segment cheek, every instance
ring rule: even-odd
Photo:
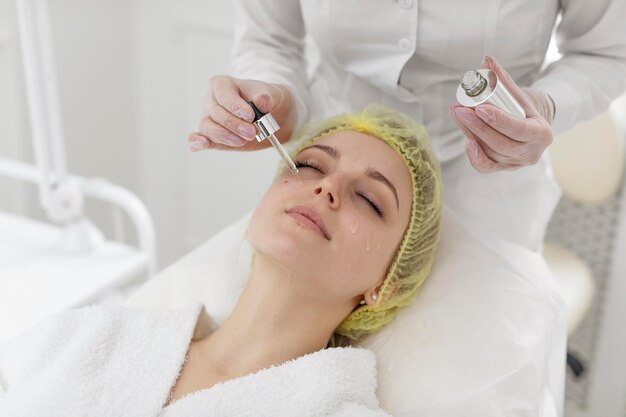
[[[275,236],[276,232],[285,224],[279,224],[282,220],[281,214],[288,208],[289,202],[298,190],[298,182],[290,178],[278,178],[270,187],[266,192],[254,211],[249,223],[247,233],[248,239],[253,247],[257,250],[262,250],[263,247],[268,245],[275,239],[269,239],[268,236]]]
[[[286,177],[288,178],[280,179],[279,181],[281,185],[286,187],[290,187],[290,188],[296,185],[301,185],[302,183],[302,178],[299,176],[294,177],[293,175],[289,174],[290,176]]]
[[[252,245],[256,247],[258,243],[262,242],[263,236],[268,236],[274,226],[271,222],[272,222],[276,215],[281,209],[280,201],[282,200],[283,193],[281,193],[279,188],[274,185],[266,192],[254,211],[249,222],[248,229],[248,238]]]
[[[267,224],[265,219],[266,215],[266,199],[264,198],[254,211],[248,224],[247,237],[253,247],[256,249],[261,237],[267,233],[264,228]]]
[[[341,255],[337,257],[338,264],[341,265],[339,275],[355,280],[361,286],[368,287],[385,272],[388,265],[388,250],[385,246],[385,236],[384,231],[380,228],[372,227],[372,220],[357,215],[353,215],[342,222],[343,232],[342,244],[338,247]]]
[[[371,227],[371,220],[357,216],[353,216],[345,222],[346,233],[345,234],[355,248],[357,253],[359,253],[364,256],[373,251],[378,253],[381,249],[381,242],[384,242],[385,237],[381,230]]]

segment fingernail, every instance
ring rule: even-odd
[[[483,59],[483,66],[489,68],[493,68],[495,63],[494,58],[488,55],[486,55]]]
[[[483,120],[489,123],[493,123],[493,117],[491,113],[482,107],[478,106],[480,107],[476,107],[475,111],[478,116]]]
[[[244,110],[239,110],[237,114],[238,116],[239,117],[247,121],[252,121],[254,117],[252,113]]]
[[[226,136],[226,143],[231,146],[239,147],[244,145],[249,142],[248,141],[238,136],[233,134],[230,134]]]
[[[473,122],[472,111],[470,110],[462,107],[455,109],[455,113],[458,117],[467,122]]]
[[[206,139],[197,137],[190,142],[190,148],[192,152],[196,152],[208,148],[208,142]]]
[[[253,127],[247,126],[240,126],[239,125],[238,130],[241,136],[249,140],[254,139],[255,133],[256,135],[256,131]]]

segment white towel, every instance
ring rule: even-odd
[[[220,383],[206,390],[195,392],[173,403],[164,410],[161,417],[208,416],[245,416],[249,415],[257,417],[294,416],[389,416],[379,409],[375,394],[376,384],[375,358],[373,352],[359,348],[334,348],[315,352],[274,367],[268,368],[246,376]],[[201,410],[211,410],[208,414]]]
[[[181,367],[191,339],[203,332],[197,325],[206,313],[200,303],[185,308],[167,311],[145,310],[113,305],[92,306],[60,313],[34,326],[0,346],[0,387],[0,417],[107,416],[151,417],[258,416],[364,416],[381,417],[390,415],[379,408],[376,396],[376,372],[374,352],[360,348],[325,349],[188,395],[163,408]]]

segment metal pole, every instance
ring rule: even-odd
[[[63,215],[54,212],[59,203],[52,204],[54,191],[64,184],[67,176],[63,133],[52,44],[47,0],[16,0],[20,39],[27,94],[36,164],[40,170],[41,177],[39,183],[40,203],[50,218],[64,222],[81,214],[83,204],[76,204],[81,199],[75,199],[70,203],[77,207],[68,207],[69,202],[64,202]]]

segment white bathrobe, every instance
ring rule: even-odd
[[[182,367],[191,340],[206,332],[206,324],[211,321],[201,303],[181,309],[168,311],[147,310],[111,305],[92,306],[60,313],[41,322],[0,346],[0,417],[90,417],[103,416],[155,417],[306,416],[390,416],[378,406],[376,395],[375,353],[361,348],[335,348],[318,351],[287,362],[192,393],[162,408]]]

